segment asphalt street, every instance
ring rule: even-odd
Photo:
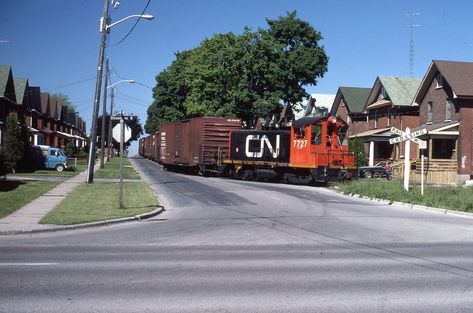
[[[148,160],[136,159],[134,163],[151,182],[151,186],[166,209],[164,213],[146,221],[68,232],[0,237],[0,312],[295,312],[472,312],[473,302],[473,218],[446,215],[347,197],[320,187],[261,183],[192,176],[167,172]]]

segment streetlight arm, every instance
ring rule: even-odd
[[[113,84],[106,87],[108,89],[112,88],[117,85],[121,83],[127,82],[128,83],[135,83],[135,80],[127,79],[123,80],[121,80]]]
[[[126,17],[111,24],[105,26],[105,30],[107,30],[112,27],[122,22],[131,18],[133,18],[137,17],[142,18],[147,20],[151,20],[154,19],[154,16],[147,14],[143,15],[131,15]]]

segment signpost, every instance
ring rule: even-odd
[[[124,207],[123,192],[123,178],[124,174],[123,167],[123,163],[124,145],[127,141],[131,139],[131,128],[123,122],[125,118],[130,118],[130,116],[124,116],[123,113],[118,114],[120,115],[112,116],[112,120],[118,120],[121,122],[113,128],[113,138],[120,143],[120,173],[119,196],[119,202],[120,208]]]
[[[411,133],[409,126],[403,131],[392,126],[390,131],[400,136],[389,140],[389,144],[394,144],[399,143],[405,141],[405,149],[404,153],[405,155],[404,178],[404,189],[409,192],[409,185],[410,163],[410,140],[419,145],[419,149],[423,150],[427,148],[427,142],[416,137],[427,134],[427,129],[424,128]],[[421,193],[423,196],[424,170],[424,155],[422,151],[421,160]]]

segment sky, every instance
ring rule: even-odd
[[[340,86],[371,88],[377,76],[423,77],[432,60],[473,61],[473,1],[469,0],[324,0],[151,0],[145,12],[156,17],[151,21],[141,20],[125,40],[118,44],[132,28],[137,19],[128,20],[111,27],[106,51],[112,70],[109,85],[124,79],[134,79],[136,84],[122,83],[116,86],[115,109],[139,116],[143,126],[146,121],[148,107],[152,102],[152,89],[155,85],[155,77],[175,60],[175,52],[196,48],[204,39],[216,34],[230,32],[241,34],[245,26],[254,29],[267,28],[266,18],[275,19],[295,9],[298,17],[310,23],[324,38],[320,42],[329,58],[328,71],[316,86],[306,86],[309,93],[335,94]],[[100,38],[99,21],[103,13],[104,2],[99,0],[0,0],[0,64],[11,65],[14,77],[27,77],[31,86],[40,86],[42,92],[66,94],[87,124],[87,130],[90,134]],[[110,8],[112,23],[130,15],[142,13],[149,0],[121,0],[118,9]],[[411,32],[410,24],[420,25],[412,28],[414,51],[413,74],[410,73],[409,49]],[[131,145],[130,154],[136,154],[137,142]],[[421,13],[412,16],[407,13]]]

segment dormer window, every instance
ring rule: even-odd
[[[436,76],[436,88],[443,88],[444,82],[443,77],[439,72]]]

